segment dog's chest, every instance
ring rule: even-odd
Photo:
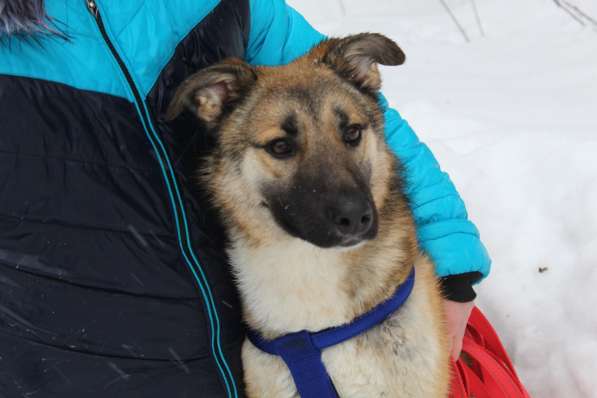
[[[338,264],[339,256],[331,251],[316,250],[299,241],[288,243],[288,247],[253,251],[245,254],[242,249],[230,253],[243,300],[245,316],[250,317],[250,322],[262,332],[281,333],[304,330],[319,330],[348,322],[355,317],[347,291],[343,288],[347,270],[343,264]]]
[[[439,376],[438,371],[441,367],[441,350],[438,337],[433,329],[428,327],[433,321],[426,310],[426,299],[420,287],[415,286],[409,301],[396,313],[380,325],[357,337],[324,350],[322,358],[328,372],[341,398],[406,397],[435,397]],[[247,381],[250,387],[251,397],[296,397],[296,391],[289,371],[281,359],[261,352],[246,341],[243,353]]]
[[[341,397],[433,397],[441,356],[438,338],[428,326],[433,320],[427,319],[427,314],[418,312],[421,307],[411,301],[383,323],[362,335],[325,351],[323,355],[324,363],[336,386]],[[410,297],[414,301],[418,298]]]
[[[404,305],[384,322],[359,336],[324,350],[322,358],[328,372],[342,398],[411,397],[438,397],[437,391],[442,390],[443,353],[437,312],[431,299],[435,286],[431,284],[433,268],[429,261],[419,259],[415,265],[417,275],[412,293]],[[349,322],[357,316],[353,307],[354,298],[345,287],[347,268],[336,251],[314,249],[299,242],[289,242],[287,247],[277,247],[271,250],[248,251],[240,247],[230,253],[243,301],[245,315],[251,327],[270,339],[287,333],[304,330],[317,331]],[[281,358],[264,353],[246,341],[243,348],[243,360],[248,397],[296,398],[296,389],[289,371]],[[372,277],[367,280],[368,284],[380,283]]]

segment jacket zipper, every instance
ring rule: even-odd
[[[180,221],[178,214],[185,211],[184,208],[178,208],[175,201],[171,198],[171,204],[174,208],[174,216],[176,220],[180,246],[182,253],[204,296],[204,303],[207,308],[209,317],[211,310],[215,313],[217,325],[214,332],[214,325],[211,324],[212,353],[219,370],[220,375],[224,382],[226,388],[227,396],[237,398],[238,394],[234,380],[221,349],[219,342],[220,337],[219,332],[219,320],[217,317],[217,310],[212,298],[211,299],[206,298],[205,289],[209,289],[209,286],[203,287],[197,273],[188,257],[181,240],[180,231],[178,225],[181,221],[186,223],[186,218]],[[126,65],[112,42],[104,24],[99,9],[95,0],[84,0],[89,11],[95,20],[103,39],[124,76],[136,102],[138,113],[143,123],[143,127],[146,131],[148,138],[154,148],[155,154],[163,165],[164,162],[155,144],[152,140],[147,126],[154,126],[146,113],[142,111],[146,109],[144,102],[130,73]],[[217,338],[219,350],[216,352],[213,345],[213,338]],[[198,261],[191,251],[191,256],[199,268]],[[164,171],[164,177],[169,185],[168,174]],[[202,272],[201,274],[207,286],[207,281]],[[225,365],[226,371],[222,368],[222,363]],[[176,185],[176,180],[171,182]],[[213,321],[210,315],[210,322],[214,322]],[[189,244],[189,251],[192,250]],[[186,237],[188,243],[188,234]]]
[[[88,8],[90,12],[96,21],[101,34],[112,55],[115,59],[124,75],[139,107],[142,107],[143,103],[142,99],[128,69],[119,55],[107,33],[96,3],[94,0],[85,0]],[[144,122],[146,125],[150,122],[142,112],[140,112]]]

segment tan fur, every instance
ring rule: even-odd
[[[211,122],[215,120],[220,115],[222,106],[222,102],[219,96],[215,93],[211,91],[206,91],[200,95],[197,95],[196,98],[197,107],[196,112],[203,115],[207,121]]]
[[[346,323],[388,298],[406,278],[414,265],[416,272],[415,287],[406,304],[382,324],[355,338],[325,350],[323,360],[341,398],[405,397],[418,398],[447,396],[449,378],[448,355],[440,296],[432,262],[419,251],[411,212],[396,180],[396,160],[386,146],[383,134],[383,118],[373,96],[363,94],[359,89],[377,89],[380,84],[376,63],[389,57],[389,62],[400,63],[400,53],[384,55],[383,49],[388,39],[366,35],[351,37],[345,41],[331,40],[323,43],[307,55],[286,66],[253,69],[255,79],[246,97],[218,126],[219,143],[202,177],[220,210],[230,236],[229,253],[242,300],[244,318],[248,325],[269,339],[300,330],[316,331]],[[350,181],[350,169],[367,170],[369,189],[379,216],[379,230],[376,238],[349,249],[323,249],[290,235],[275,222],[262,193],[265,186],[288,188],[297,172],[307,170],[314,179],[323,173],[333,176],[334,181]],[[250,398],[274,398],[297,397],[296,389],[287,368],[280,358],[263,353],[246,341],[242,352],[247,393]],[[281,161],[268,155],[262,148],[270,141],[286,134],[280,126],[287,114],[295,115],[300,151],[294,158]],[[349,150],[338,134],[335,111],[340,106],[352,122],[366,126],[360,146]],[[198,109],[199,117],[211,123],[214,110],[210,108],[204,118]],[[368,45],[376,48],[372,59],[367,58]],[[175,97],[174,104],[180,104],[184,101]],[[313,200],[318,200],[318,192],[313,192]],[[235,69],[243,66],[234,61]],[[244,70],[242,76],[252,76]]]
[[[341,397],[446,397],[449,380],[447,364],[448,357],[440,296],[431,262],[417,252],[414,230],[409,216],[394,210],[394,217],[385,218],[377,239],[352,250],[321,249],[289,237],[281,237],[275,242],[254,247],[242,244],[243,239],[238,236],[230,252],[243,300],[246,321],[253,328],[260,331],[266,338],[274,338],[286,333],[306,329],[315,331],[346,323],[388,297],[405,278],[413,263],[416,269],[416,282],[412,295],[404,306],[382,325],[356,338],[324,351],[323,360]],[[298,397],[290,375],[282,360],[259,351],[246,340],[242,350],[248,397]]]

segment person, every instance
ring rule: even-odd
[[[210,149],[210,138],[189,115],[167,123],[163,115],[176,87],[191,73],[228,57],[240,57],[255,65],[287,64],[324,38],[282,0],[183,0],[159,2],[99,0],[16,0],[0,3],[0,396],[5,397],[228,397],[243,396],[240,347],[244,338],[238,299],[224,254],[225,238],[220,224],[194,179],[198,155]],[[421,245],[434,261],[445,292],[449,328],[456,357],[475,294],[472,285],[488,274],[491,261],[451,180],[403,118],[380,97],[385,114],[388,144],[401,159]]]

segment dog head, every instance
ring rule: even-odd
[[[376,100],[381,81],[377,65],[398,65],[404,62],[404,54],[393,41],[379,34],[360,34],[340,39],[330,39],[321,43],[306,55],[287,65],[278,67],[252,67],[240,60],[232,59],[204,69],[188,78],[178,89],[168,109],[167,118],[173,119],[185,109],[192,111],[217,137],[217,148],[211,156],[204,176],[217,206],[221,208],[229,226],[255,243],[287,236],[302,239],[320,247],[351,247],[376,236],[378,229],[378,212],[387,199],[395,173],[395,162],[385,145],[382,115]]]

